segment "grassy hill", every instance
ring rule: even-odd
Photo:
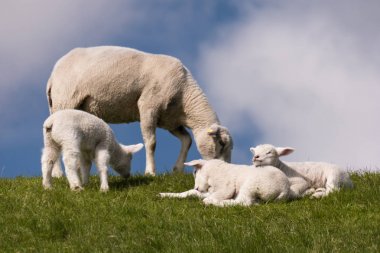
[[[380,173],[364,173],[351,175],[355,185],[355,190],[345,190],[320,200],[304,199],[286,203],[271,203],[247,208],[243,207],[220,208],[211,206],[204,206],[199,199],[160,199],[156,194],[160,192],[177,192],[190,189],[193,185],[192,175],[164,175],[153,178],[136,176],[124,181],[118,177],[110,177],[110,193],[99,193],[99,177],[92,177],[90,185],[82,192],[71,192],[65,179],[54,180],[54,189],[50,191],[43,191],[40,178],[0,179],[0,252],[185,252],[380,252]]]

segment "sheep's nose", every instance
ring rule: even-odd
[[[255,155],[254,157],[254,161],[255,160],[259,159],[259,155]]]

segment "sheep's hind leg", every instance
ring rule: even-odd
[[[181,126],[176,129],[169,132],[172,134],[176,137],[181,141],[181,148],[180,153],[173,169],[174,172],[183,172],[184,167],[184,163],[186,160],[187,155],[189,150],[192,143],[192,140],[190,135],[183,126]]]

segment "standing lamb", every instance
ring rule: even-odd
[[[289,199],[289,181],[285,174],[277,168],[270,166],[266,166],[262,169],[258,169],[253,166],[231,164],[220,160],[213,159],[208,161],[202,160],[195,160],[184,164],[194,167],[195,184],[194,189],[180,193],[160,193],[160,197],[168,197],[185,198],[191,196],[202,198],[204,203],[218,206],[237,205],[249,206],[253,204],[258,204],[260,200],[265,202],[273,200],[277,201]]]
[[[91,114],[81,111],[68,109],[59,111],[49,116],[45,121],[43,125],[44,145],[41,161],[42,165],[43,185],[46,189],[51,188],[51,179],[53,166],[59,159],[61,151],[66,172],[69,183],[72,190],[78,190],[82,189],[82,183],[85,184],[89,181],[89,174],[92,160],[94,160],[99,171],[101,184],[100,189],[105,192],[109,189],[107,175],[108,166],[110,165],[122,176],[126,178],[129,177],[131,164],[132,154],[140,150],[144,144],[139,144],[127,146],[122,145],[116,142],[114,135],[110,127],[102,120]],[[81,170],[82,182],[79,177],[79,169]]]
[[[128,48],[111,46],[100,46],[102,47],[80,48],[74,49],[60,59],[56,64],[49,79],[47,86],[47,93],[49,108],[51,113],[64,109],[79,109],[95,115],[110,123],[124,123],[140,121],[142,134],[146,149],[146,166],[145,173],[155,175],[156,169],[154,158],[156,143],[156,136],[155,132],[157,127],[164,128],[181,141],[181,150],[173,171],[183,171],[185,161],[192,141],[186,127],[193,131],[198,150],[204,159],[220,159],[230,162],[233,143],[227,128],[221,126],[218,117],[211,107],[206,97],[186,67],[176,58],[165,55],[151,54]],[[55,167],[54,174],[59,175],[59,167]]]
[[[260,167],[269,165],[277,167],[285,173],[289,177],[294,177],[296,176],[304,178],[308,182],[309,188],[303,195],[312,194],[312,197],[318,198],[326,196],[333,191],[338,190],[342,187],[352,188],[353,184],[347,172],[342,170],[339,166],[332,164],[320,162],[283,162],[278,158],[291,153],[295,150],[289,147],[283,148],[278,147],[268,144],[264,144],[250,149],[254,156],[253,161],[255,166]]]

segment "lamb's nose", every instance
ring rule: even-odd
[[[257,160],[259,157],[259,155],[255,155],[254,158],[254,160]]]

